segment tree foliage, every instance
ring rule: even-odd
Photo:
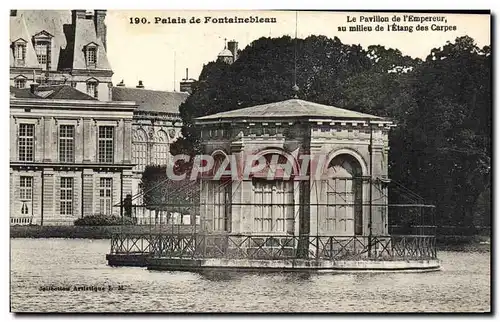
[[[486,207],[476,207],[479,196],[491,186],[491,56],[489,47],[479,48],[471,37],[464,36],[431,51],[424,61],[405,56],[398,50],[376,45],[363,48],[358,45],[345,45],[337,38],[331,39],[324,36],[313,36],[295,40],[286,36],[279,38],[261,38],[253,42],[241,52],[238,60],[231,65],[219,62],[207,63],[193,93],[179,108],[183,121],[182,138],[176,141],[171,149],[173,154],[199,152],[200,135],[193,125],[195,117],[293,98],[294,71],[296,67],[296,82],[300,89],[298,96],[302,99],[392,118],[398,125],[390,134],[390,177],[418,193],[428,202],[437,205],[437,216],[439,224],[472,225],[473,212]],[[482,217],[489,217],[491,213],[484,213]]]

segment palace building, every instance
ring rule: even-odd
[[[172,159],[170,152],[170,144],[174,142],[181,135],[182,121],[181,121],[178,108],[188,97],[188,93],[159,91],[145,89],[141,81],[135,88],[130,88],[121,83],[116,87],[112,87],[112,96],[114,101],[137,101],[138,107],[134,112],[132,127],[132,161],[134,164],[133,172],[132,191],[134,196],[141,192],[140,185],[142,173],[147,165],[166,165],[170,163]]]
[[[61,11],[47,10],[11,10],[10,19],[10,85],[19,88],[29,87],[29,83],[37,83],[41,85],[55,85],[66,84],[101,101],[111,101],[111,78],[113,74],[106,53],[106,27],[104,22],[106,15],[106,10],[95,10],[91,13],[84,10]]]
[[[62,85],[42,87],[33,86],[23,89],[12,88],[10,102],[10,216],[11,224],[63,225],[73,223],[75,219],[91,214],[120,215],[120,208],[113,206],[132,192],[132,181],[131,142],[133,113],[137,106],[135,102],[103,102],[81,92],[69,85]]]
[[[140,192],[140,178],[145,166],[151,164],[166,165],[170,159],[169,146],[180,134],[181,123],[178,108],[187,97],[194,80],[190,79],[183,80],[182,92],[156,91],[145,89],[142,83],[133,88],[124,87],[123,82],[114,87],[111,79],[113,72],[106,53],[106,10],[60,10],[10,10],[10,82],[11,88],[10,111],[10,209],[11,225],[41,224],[48,225],[73,224],[74,220],[86,215],[101,214],[121,215],[120,203],[127,194],[135,195]]]

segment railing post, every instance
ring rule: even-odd
[[[319,260],[319,236],[316,236],[316,260]]]
[[[356,245],[358,240],[357,237],[354,239],[353,252],[356,257],[358,256],[358,255],[356,251]]]
[[[333,236],[331,236],[329,237],[330,245],[330,259],[333,260],[333,238],[334,240]]]

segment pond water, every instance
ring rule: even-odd
[[[268,273],[264,274],[248,273],[221,273],[202,274],[186,272],[160,272],[132,267],[108,267],[105,259],[110,247],[110,240],[66,239],[11,239],[11,311],[16,312],[343,312],[490,312],[490,252],[439,252],[438,256],[442,261],[442,270],[437,272],[417,273],[364,273],[350,274]]]

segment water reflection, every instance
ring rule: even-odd
[[[490,311],[490,253],[478,253],[440,252],[439,256],[443,262],[443,271],[430,273],[371,273],[349,274],[340,273],[318,274],[304,272],[274,273],[258,273],[230,271],[212,271],[203,273],[152,271],[143,268],[127,267],[110,267],[106,265],[105,255],[109,250],[109,240],[96,240],[92,242],[87,240],[43,239],[12,239],[11,244],[11,306],[13,312],[39,312],[43,311],[64,312],[121,312],[125,311],[138,312],[332,312],[372,311],[377,312],[419,311],[438,312]],[[60,291],[40,288],[53,285],[78,286],[88,290]],[[114,286],[106,291],[88,291],[92,287],[101,288],[107,285]]]
[[[244,275],[236,271],[232,270],[217,270],[213,269],[215,270],[210,270],[202,271],[198,273],[204,279],[210,281],[227,281],[240,280]]]

